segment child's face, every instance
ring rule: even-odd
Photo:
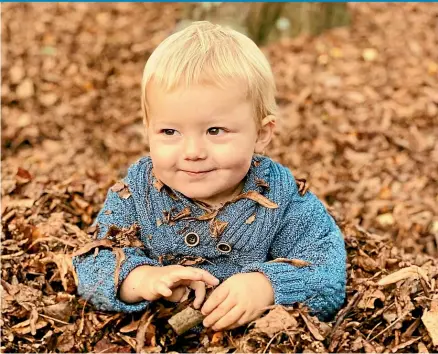
[[[225,89],[203,85],[167,92],[152,84],[147,90],[149,106],[148,114],[149,120],[147,129],[150,147],[150,152],[155,174],[163,183],[189,197],[213,205],[226,201],[240,187],[243,179],[249,170],[253,154],[257,146],[258,134],[252,105],[243,95],[243,90],[236,85]]]

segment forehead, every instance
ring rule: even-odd
[[[149,115],[152,120],[168,120],[176,117],[183,118],[200,118],[204,119],[211,118],[224,118],[231,117],[237,114],[252,116],[252,106],[246,96],[245,90],[239,85],[230,85],[224,88],[210,85],[196,85],[189,87],[181,87],[167,92],[157,85],[150,84],[147,88],[147,96],[149,111]]]

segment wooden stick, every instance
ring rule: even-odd
[[[190,329],[202,323],[202,322],[205,317],[200,311],[193,308],[189,306],[180,312],[171,317],[168,322],[179,336],[184,333]]]

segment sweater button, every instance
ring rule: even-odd
[[[185,238],[185,242],[187,246],[192,247],[197,246],[199,243],[200,239],[198,235],[199,234],[197,234],[193,232],[190,232],[186,234]]]
[[[217,249],[222,253],[230,253],[232,249],[231,245],[225,242],[220,242],[219,244],[218,242]]]

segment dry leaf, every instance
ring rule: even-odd
[[[254,321],[255,325],[255,331],[264,333],[272,338],[276,333],[290,329],[296,328],[298,323],[294,317],[281,306],[276,306],[266,315]]]
[[[377,289],[375,290],[371,289],[367,289],[365,293],[362,297],[357,306],[358,308],[365,309],[369,309],[367,308],[374,309],[375,307],[375,301],[378,299],[384,302],[386,298],[383,292]]]
[[[108,248],[112,248],[113,244],[114,243],[110,240],[106,239],[99,239],[101,240],[96,240],[89,243],[85,245],[78,250],[72,253],[71,257],[76,257],[87,253],[91,251],[92,249],[101,247]]]
[[[302,179],[296,178],[296,183],[298,190],[299,194],[302,196],[304,196],[307,192],[309,189],[309,185],[308,187],[306,179]]]
[[[204,263],[205,261],[206,263],[206,259],[202,257],[190,256],[185,256],[176,264],[186,266],[192,266]]]
[[[245,223],[249,225],[253,223],[254,222],[256,218],[256,214],[255,213],[251,215],[245,222]]]
[[[429,284],[429,279],[426,271],[421,268],[417,266],[411,266],[399,270],[395,272],[384,277],[377,282],[377,285],[382,286],[390,285],[399,281],[413,277],[417,278],[422,277]]]
[[[43,313],[49,316],[60,320],[65,322],[69,322],[72,312],[73,308],[70,302],[60,302],[53,305],[45,306],[43,309]]]
[[[196,220],[203,221],[214,219],[217,215],[219,211],[218,210],[215,210],[207,212],[206,213],[196,218]]]
[[[221,236],[228,224],[228,222],[224,222],[219,220],[215,218],[210,223],[210,233],[214,236],[212,237],[218,238]]]
[[[426,308],[423,314],[421,318],[421,319],[429,334],[432,340],[434,346],[438,346],[438,298],[436,298],[432,300],[431,308],[429,312]]]
[[[154,181],[153,185],[159,193],[161,191],[164,186],[164,185],[160,180],[156,179],[155,178],[155,183]]]
[[[264,180],[256,177],[255,180],[255,182],[257,186],[269,189],[269,184]]]
[[[307,317],[308,316],[300,312],[300,314],[307,326],[307,327],[312,334],[315,338],[317,340],[322,341],[326,338],[319,332],[319,330],[315,324],[313,323],[311,319]]]
[[[126,258],[126,256],[122,249],[118,248],[113,248],[112,252],[115,254],[116,258],[116,262],[114,276],[114,280],[115,288],[117,289],[119,286],[119,280],[120,268]]]
[[[241,199],[247,198],[252,200],[258,203],[264,207],[271,209],[275,209],[278,208],[278,204],[275,203],[270,200],[259,193],[255,191],[249,191],[236,196],[231,202],[235,202]]]
[[[18,170],[15,177],[17,183],[19,184],[23,184],[27,183],[32,180],[32,177],[30,173],[26,170],[20,167],[18,167]]]
[[[137,330],[140,324],[140,320],[133,320],[128,324],[123,327],[119,330],[122,333],[129,333]]]
[[[294,266],[300,268],[304,267],[312,265],[310,264],[312,263],[303,260],[297,259],[280,258],[276,258],[276,259],[266,262],[269,263],[286,263]]]
[[[131,196],[131,192],[129,191],[129,187],[123,182],[121,181],[117,181],[111,188],[110,187],[111,191],[115,192],[123,199],[127,199]]]

